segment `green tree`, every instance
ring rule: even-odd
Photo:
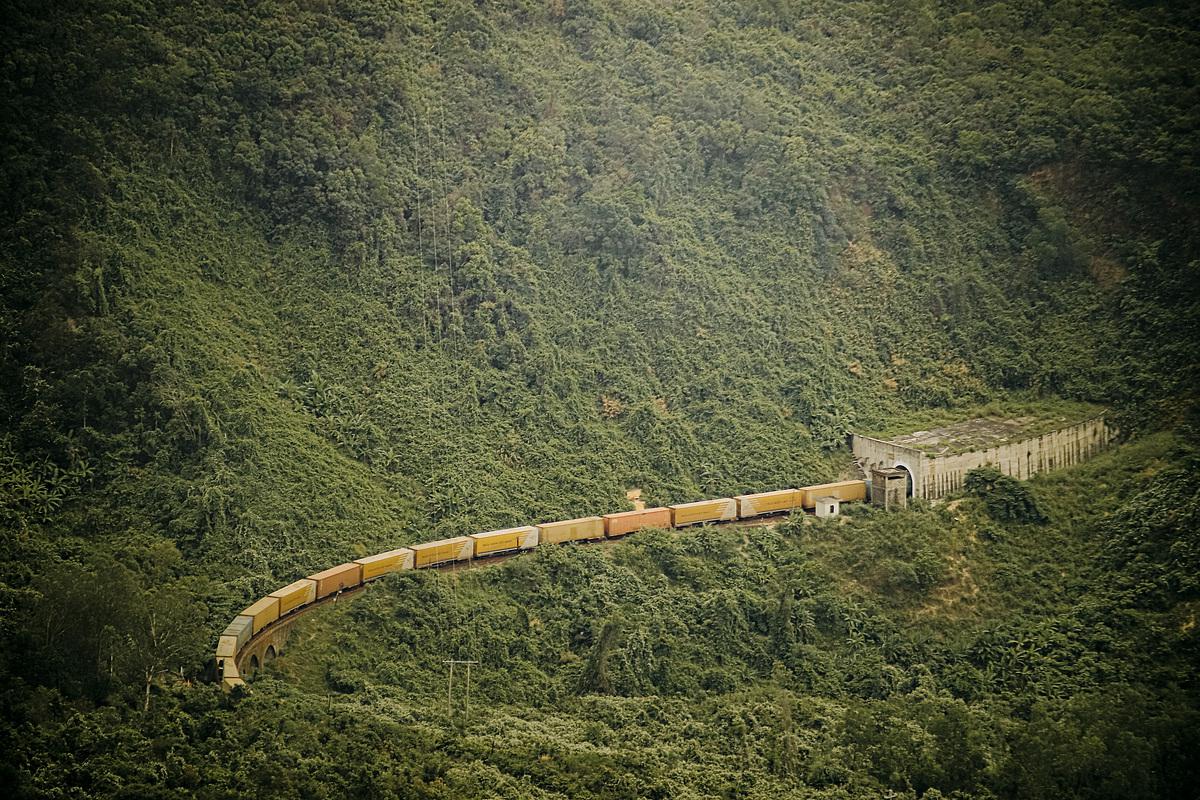
[[[998,521],[1030,523],[1044,523],[1047,518],[1040,508],[1035,498],[1026,485],[992,467],[979,467],[968,472],[963,484],[966,491],[982,499],[990,516]]]
[[[181,678],[195,667],[204,646],[208,643],[210,635],[204,624],[208,621],[207,611],[203,604],[193,599],[193,588],[187,581],[148,589],[135,599],[122,626],[126,645],[122,660],[143,682],[143,712],[149,712],[152,687],[156,681],[174,674]]]
[[[581,674],[579,687],[581,692],[611,693],[613,689],[612,680],[609,671],[609,660],[619,641],[625,620],[618,616],[613,616],[605,622],[585,663]]]

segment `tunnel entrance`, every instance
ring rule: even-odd
[[[905,473],[906,479],[906,497],[910,498],[914,497],[914,480],[912,472],[905,464],[897,463],[894,467],[901,470]]]

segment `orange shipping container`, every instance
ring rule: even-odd
[[[267,596],[257,601],[243,611],[241,615],[251,617],[253,621],[252,626],[252,634],[256,634],[266,626],[278,619],[279,615],[279,601],[276,597]]]
[[[473,540],[466,536],[462,536],[410,546],[414,553],[414,559],[415,567],[420,568],[432,566],[442,563],[454,561],[469,560],[473,553]]]
[[[803,491],[791,489],[782,490],[737,496],[738,508],[738,517],[743,519],[767,514],[778,513],[803,508]]]
[[[843,502],[862,501],[866,500],[866,485],[864,480],[850,480],[805,487],[801,490],[804,494],[803,505],[805,509],[814,509],[816,498],[825,496],[834,497]]]
[[[527,550],[532,549],[538,545],[539,538],[537,529],[532,526],[518,527],[474,534],[470,535],[474,548],[473,552],[475,557],[480,557],[491,554],[516,550]]]
[[[400,548],[355,560],[354,562],[362,567],[362,580],[366,582],[392,572],[413,569],[414,561],[413,551],[409,548]]]
[[[604,526],[603,519],[598,516],[589,517],[537,525],[540,544],[562,543],[561,542],[604,538]]]
[[[605,534],[609,537],[622,536],[646,528],[672,528],[672,522],[671,509],[664,507],[622,512],[603,515]]]
[[[316,598],[319,599],[343,590],[360,585],[362,582],[360,565],[350,562],[335,566],[310,576],[309,579],[316,582]]]
[[[316,599],[317,584],[314,580],[305,578],[298,580],[274,592],[269,596],[278,598],[280,604],[279,609],[280,617],[302,606],[312,602]]]

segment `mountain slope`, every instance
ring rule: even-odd
[[[1049,392],[1111,403],[1134,426],[1193,394],[1196,237],[1177,222],[1194,211],[1194,111],[1186,72],[1161,49],[1196,45],[1187,23],[1158,8],[1033,11],[997,6],[958,15],[933,5],[742,9],[665,4],[526,6],[507,13],[439,3],[396,13],[368,3],[335,11],[266,4],[249,13],[119,4],[106,12],[27,10],[7,71],[15,163],[6,190],[16,221],[8,230],[6,413],[28,458],[93,464],[97,490],[119,480],[160,531],[183,543],[208,541],[200,560],[218,562],[284,537],[285,548],[245,559],[277,579],[314,566],[353,545],[376,546],[423,520],[437,532],[613,506],[632,484],[657,502],[814,480],[831,474],[821,449],[837,447],[846,431],[902,409],[979,402],[1009,391]]]
[[[4,222],[0,230],[0,629],[6,673],[81,703],[136,703],[157,678],[113,655],[143,611],[172,596],[189,599],[188,670],[200,672],[212,630],[250,599],[315,568],[387,546],[499,526],[620,508],[633,486],[652,504],[816,482],[846,470],[845,433],[998,401],[1102,403],[1130,437],[1165,428],[1190,441],[1197,409],[1197,40],[1195,11],[1165,3],[701,2],[337,3],[182,4],[121,1],[71,4],[13,3],[0,36]],[[64,631],[34,623],[76,617],[95,622]]]

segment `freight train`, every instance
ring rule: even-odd
[[[239,613],[218,638],[215,667],[226,690],[245,683],[238,666],[240,654],[256,636],[314,603],[354,588],[392,572],[436,567],[529,550],[549,544],[617,538],[646,528],[668,529],[700,524],[714,524],[815,508],[820,500],[848,502],[866,500],[866,483],[860,479],[730,497],[491,531],[407,546],[341,564],[298,580],[258,600]]]

